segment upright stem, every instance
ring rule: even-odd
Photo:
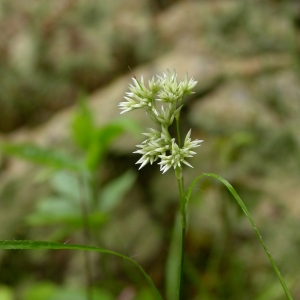
[[[89,185],[91,193],[91,200],[92,210],[96,210],[97,209],[98,193],[98,175],[97,171],[92,171],[91,173],[91,177],[89,181]]]
[[[80,203],[83,225],[83,240],[84,244],[89,245],[91,240],[90,228],[89,224],[88,215],[88,210],[86,201],[86,197],[84,196],[85,192],[84,193],[83,188],[85,184],[81,178],[79,176]],[[84,260],[86,275],[86,290],[87,298],[88,300],[92,300],[93,296],[92,295],[92,273],[91,258],[90,253],[84,251]]]
[[[179,290],[178,299],[183,299],[183,274],[184,258],[185,240],[185,227],[182,227],[181,232],[181,253],[180,270],[179,286]]]
[[[178,144],[180,148],[181,146],[181,140],[179,126],[179,122],[177,118],[176,119],[176,128],[177,132]]]
[[[185,242],[186,222],[186,215],[185,198],[184,185],[184,181],[182,176],[181,174],[181,178],[177,178],[178,182],[178,186],[180,201],[181,221],[181,246],[180,263],[179,284],[178,300],[183,299],[183,272],[184,262]]]
[[[175,171],[175,174],[177,178],[179,195],[180,204],[181,220],[181,247],[180,264],[179,283],[178,300],[184,299],[183,298],[183,274],[184,260],[185,244],[186,222],[186,201],[185,197],[184,180],[181,167],[177,167]],[[176,120],[176,127],[179,147],[181,147],[181,141],[179,125],[179,115],[175,118]]]

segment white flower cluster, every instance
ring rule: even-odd
[[[169,135],[168,127],[173,123],[174,119],[178,120],[183,103],[183,96],[193,94],[192,90],[197,82],[192,77],[189,81],[186,74],[184,81],[177,82],[177,75],[175,71],[172,73],[168,71],[161,76],[157,76],[157,79],[153,78],[148,81],[148,89],[145,85],[143,76],[139,82],[136,78],[132,78],[135,85],[130,84],[129,89],[131,91],[126,93],[125,102],[121,102],[119,106],[123,113],[137,109],[144,108],[147,114],[154,122],[160,126],[161,131],[150,128],[148,133],[143,133],[148,138],[141,144],[136,147],[140,149],[134,152],[142,155],[141,159],[136,164],[141,164],[140,169],[148,163],[151,164],[159,159],[160,170],[164,173],[171,168],[182,168],[182,163],[192,167],[185,159],[193,156],[196,152],[192,151],[193,148],[199,147],[202,140],[196,140],[192,141],[190,137],[191,129],[188,133],[185,138],[183,147],[180,147],[173,138]],[[157,110],[157,101],[162,102],[160,110]]]

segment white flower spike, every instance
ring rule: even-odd
[[[125,101],[120,103],[121,114],[127,112],[141,108],[145,108],[147,114],[154,122],[160,126],[161,131],[149,128],[148,133],[143,134],[148,138],[137,146],[138,150],[134,152],[143,155],[135,164],[140,164],[139,170],[149,163],[152,164],[159,159],[160,170],[164,173],[173,168],[177,170],[182,168],[182,164],[192,167],[186,160],[197,153],[191,150],[199,146],[204,141],[196,139],[192,141],[190,137],[191,129],[187,134],[182,147],[176,143],[175,139],[169,135],[168,127],[173,123],[174,119],[178,120],[183,103],[184,96],[194,93],[192,90],[197,83],[193,78],[189,79],[186,73],[184,81],[177,81],[177,73],[169,71],[162,76],[157,76],[156,82],[153,76],[148,82],[148,88],[145,86],[143,76],[139,82],[136,78],[132,78],[134,84],[129,85],[130,92],[126,92]],[[157,101],[163,102],[159,111],[157,108]]]

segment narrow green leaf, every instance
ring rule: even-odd
[[[292,300],[294,300],[293,299],[281,274],[279,270],[272,257],[263,241],[263,240],[257,228],[255,223],[246,206],[235,190],[230,183],[221,177],[215,174],[211,173],[203,173],[203,174],[195,178],[194,180],[189,187],[187,192],[186,195],[186,202],[187,204],[189,200],[194,186],[197,182],[199,180],[205,176],[212,177],[218,180],[224,184],[233,196],[247,217],[251,224],[264,250],[277,276],[287,297],[287,299]]]
[[[177,299],[178,295],[178,289],[177,287],[179,279],[180,273],[179,275],[180,270],[178,264],[180,260],[181,254],[181,248],[177,246],[181,244],[181,225],[180,216],[178,215],[175,220],[173,229],[171,242],[167,259],[165,272],[166,276],[166,299],[169,300]]]
[[[60,213],[60,214],[41,212],[38,211],[28,216],[25,220],[28,224],[32,226],[58,225],[58,224],[66,226],[71,226],[74,228],[81,228],[83,225],[82,216],[78,213],[79,214],[71,213],[64,213],[66,214]],[[89,214],[88,218],[89,226],[92,227],[98,228],[106,222],[108,218],[107,214],[100,212],[94,212],[91,214]]]
[[[100,248],[91,246],[71,244],[64,244],[51,242],[41,241],[23,240],[19,241],[13,240],[7,240],[5,241],[0,241],[0,250],[4,249],[15,250],[21,249],[22,250],[35,250],[39,249],[54,250],[76,250],[93,251],[108,254],[119,257],[133,264],[142,274],[150,286],[157,299],[162,300],[162,297],[155,286],[151,279],[140,265],[136,261],[131,258],[119,253]]]
[[[61,152],[51,149],[45,149],[32,144],[21,144],[5,143],[0,144],[0,149],[3,153],[23,159],[27,161],[49,167],[60,169],[66,169],[74,171],[82,171],[83,169],[82,165],[65,153]]]

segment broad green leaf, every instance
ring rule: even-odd
[[[118,124],[113,122],[108,124],[97,129],[94,136],[94,139],[90,141],[90,145],[86,151],[86,165],[89,170],[95,170],[99,165],[107,152],[109,147],[113,140],[119,136],[124,130],[121,124]]]
[[[20,240],[22,241],[10,240],[2,240],[0,243],[0,250],[6,249],[13,250],[20,250],[18,249],[27,250],[36,250],[40,249],[53,250],[76,250],[93,251],[108,254],[122,258],[122,259],[131,263],[140,271],[151,288],[157,300],[162,300],[162,297],[155,286],[151,279],[140,265],[136,261],[131,258],[119,253],[104,249],[96,247],[88,246],[84,245],[68,244],[64,244],[44,241]]]
[[[28,288],[27,289],[24,293],[24,296],[21,298],[24,298],[24,300],[39,300],[41,299],[46,300],[50,300],[51,298],[55,293],[58,287],[53,283],[51,282],[37,282],[32,286]]]
[[[80,226],[82,223],[82,218],[79,209],[75,207],[70,205],[64,199],[52,198],[41,199],[38,203],[35,211],[25,218],[27,223],[32,226],[53,225],[60,224],[65,225]]]
[[[63,197],[68,199],[69,200],[73,200],[73,203],[75,200],[78,206],[78,204],[80,191],[79,193],[79,185],[78,180],[75,175],[63,170],[55,173],[50,180],[51,185],[55,190],[58,193]]]
[[[36,205],[36,210],[40,212],[44,212],[45,214],[49,214],[54,215],[52,214],[60,215],[70,214],[69,215],[79,214],[80,212],[78,203],[67,201],[62,197],[45,197],[47,198],[42,198]]]
[[[87,169],[93,171],[97,169],[101,162],[104,156],[104,145],[103,145],[97,140],[93,140],[86,152],[85,162]]]
[[[48,300],[86,300],[87,298],[86,291],[82,290],[76,290],[69,288],[61,288]],[[93,289],[92,294],[92,299],[95,300],[114,300],[114,297],[107,292],[97,289]]]
[[[73,117],[71,125],[71,130],[72,136],[77,146],[84,150],[88,149],[95,138],[96,128],[94,122],[92,113],[87,104],[85,99],[82,96],[79,100],[78,107]]]
[[[32,226],[51,225],[55,225],[59,224],[63,225],[67,225],[79,228],[83,226],[82,221],[82,215],[77,204],[69,201],[66,201],[65,198],[53,197],[49,197],[40,200],[37,204],[35,212],[31,214],[25,219],[28,224]],[[89,225],[92,227],[97,227],[101,225],[106,222],[107,216],[104,212],[96,211],[89,214],[88,219]]]
[[[149,289],[142,289],[142,290],[138,292],[138,294],[132,299],[137,300],[153,300],[155,299],[153,295],[153,292]]]
[[[69,287],[62,287],[49,282],[40,282],[33,285],[29,287],[24,293],[24,295],[22,299],[27,300],[42,300],[40,299],[47,300],[86,300],[86,291],[83,289],[76,289]],[[100,289],[93,288],[92,292],[93,300],[114,300],[114,298],[111,294],[104,290]]]
[[[99,128],[97,132],[97,139],[100,144],[105,148],[107,148],[113,140],[121,134],[124,130],[122,124],[119,124],[115,122],[113,122]]]
[[[123,133],[126,132],[137,134],[137,130],[139,127],[136,123],[128,119],[119,119],[111,122],[94,130],[94,132],[91,137],[89,141],[89,147],[86,147],[86,156],[85,161],[86,165],[89,170],[95,170],[100,164],[113,141]]]
[[[9,287],[2,285],[0,285],[0,299],[3,300],[12,300],[14,299],[13,292]]]
[[[124,132],[127,132],[137,137],[138,138],[140,138],[140,134],[142,130],[142,126],[137,122],[129,118],[125,118],[123,117],[114,121],[115,124],[117,124],[123,128]]]
[[[113,209],[122,201],[122,197],[127,193],[134,183],[136,179],[136,173],[132,171],[127,171],[127,172],[123,174],[114,180],[108,183],[102,190],[101,195],[100,193],[99,206],[100,210],[107,212],[111,211]]]
[[[68,155],[68,154],[51,149],[45,149],[32,144],[21,144],[5,143],[0,144],[0,149],[3,153],[23,159],[27,161],[49,167],[60,169],[66,169],[74,171],[82,171],[83,169],[82,165],[73,158]]]

